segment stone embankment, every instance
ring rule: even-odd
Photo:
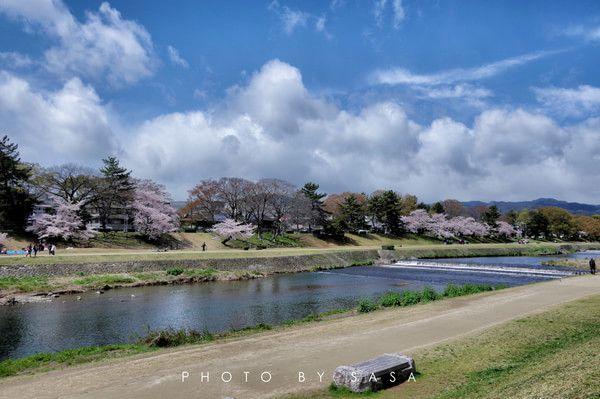
[[[265,257],[199,259],[137,260],[113,262],[50,264],[44,264],[30,265],[26,264],[14,265],[0,265],[0,277],[24,277],[37,276],[54,277],[78,275],[124,273],[160,271],[172,268],[188,269],[192,268],[213,269],[220,271],[236,271],[243,270],[254,271],[266,274],[283,273],[290,273],[320,269],[344,267],[375,260],[379,257],[378,250],[367,250],[333,251],[315,254],[287,256]]]

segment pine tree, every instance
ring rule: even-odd
[[[482,216],[482,220],[488,224],[492,228],[496,227],[498,219],[499,219],[501,215],[496,205],[492,205],[486,209]]]
[[[340,217],[342,220],[345,227],[351,231],[356,231],[365,228],[365,209],[364,205],[360,203],[355,195],[349,195],[340,205]]]
[[[24,231],[27,218],[30,214],[35,201],[28,188],[28,184],[31,178],[32,172],[30,167],[22,162],[18,150],[18,145],[10,141],[6,134],[0,141],[0,229],[9,230]]]
[[[316,225],[320,225],[326,228],[326,213],[323,207],[323,200],[327,195],[324,193],[318,193],[319,185],[315,183],[311,182],[307,182],[301,189],[301,191],[306,198],[310,201],[311,205],[311,216],[309,224],[309,229],[312,229],[312,226]]]
[[[116,157],[111,156],[102,160],[104,165],[100,170],[101,174],[97,196],[95,202],[98,212],[102,231],[106,229],[111,215],[115,212],[129,214],[128,206],[132,203],[134,191],[134,184],[131,179],[131,172],[121,166]]]

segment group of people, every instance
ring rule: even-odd
[[[56,248],[55,244],[48,244],[46,247],[46,244],[42,243],[36,243],[32,244],[29,244],[25,249],[25,257],[37,257],[38,252],[42,252],[47,248],[49,256],[50,255],[55,255],[56,253]]]

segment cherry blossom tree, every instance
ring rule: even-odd
[[[72,203],[58,196],[53,196],[52,199],[54,213],[41,213],[33,215],[30,219],[30,225],[26,230],[34,233],[40,238],[60,238],[66,240],[86,240],[94,236],[96,232],[85,228],[84,224],[80,216],[80,211],[82,206],[82,202]]]
[[[238,239],[249,238],[253,233],[256,227],[251,224],[245,224],[241,222],[238,222],[233,219],[228,218],[223,221],[214,225],[210,231],[218,237],[222,239],[222,243],[224,244],[230,240],[234,239]]]
[[[164,187],[150,180],[138,180],[136,184],[134,192],[133,211],[133,223],[135,230],[152,239],[156,239],[163,234],[177,230],[178,226],[178,219],[176,210],[170,204],[170,199]]]
[[[521,235],[519,231],[515,229],[512,225],[506,222],[502,221],[498,221],[497,224],[496,228],[496,232],[499,236],[510,237],[519,236]]]

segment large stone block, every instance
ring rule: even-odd
[[[394,353],[383,355],[360,363],[336,367],[333,378],[335,384],[340,387],[344,386],[354,392],[375,391],[395,385],[407,380],[416,370],[414,361],[411,357],[405,356],[399,353]]]

